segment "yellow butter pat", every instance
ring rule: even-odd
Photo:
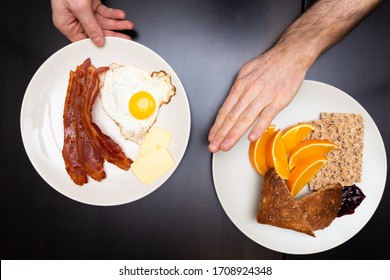
[[[142,183],[147,184],[153,181],[165,173],[174,166],[175,163],[167,149],[163,148],[154,147],[148,151],[140,157],[138,157],[136,161],[131,164],[131,169],[135,175]]]
[[[139,158],[146,154],[149,151],[157,147],[158,148],[163,148],[168,149],[169,144],[171,139],[171,132],[162,128],[158,127],[152,127],[148,133],[146,135],[140,146],[137,158]]]

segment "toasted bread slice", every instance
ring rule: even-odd
[[[299,208],[298,203],[294,200],[287,187],[284,180],[279,176],[273,168],[271,168],[265,173],[262,191],[262,195],[257,214],[257,223],[267,224],[296,231],[305,233],[311,236],[316,237],[310,225],[306,220],[304,215]]]
[[[299,207],[305,218],[310,225],[313,231],[319,230],[329,226],[336,217],[341,206],[342,202],[342,187],[338,183],[333,185],[329,185],[311,193],[303,197],[297,201]]]

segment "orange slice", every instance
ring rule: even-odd
[[[282,139],[286,150],[286,153],[289,154],[292,150],[294,148],[306,137],[315,129],[315,126],[311,124],[307,123],[301,123],[303,124],[298,124],[290,127],[283,131],[282,135]]]
[[[302,189],[314,176],[322,167],[327,161],[326,157],[322,155],[315,156],[309,157],[302,159],[290,174],[289,178],[287,180],[287,185],[293,197],[295,197]]]
[[[271,124],[268,128],[259,139],[250,143],[249,152],[249,158],[253,168],[260,174],[263,175],[267,172],[268,168],[269,168],[266,162],[265,152],[266,150],[267,144],[271,136],[274,132],[275,130],[275,126]]]
[[[305,140],[298,144],[290,153],[288,165],[291,171],[301,160],[302,160],[307,157],[309,157],[319,155],[324,155],[330,151],[338,147],[337,145],[329,141],[325,140],[312,139],[310,140]]]
[[[287,160],[287,156],[282,139],[282,134],[280,129],[279,129],[273,133],[268,142],[266,149],[266,161],[269,167],[274,167],[279,176],[286,180],[289,176],[290,172]]]

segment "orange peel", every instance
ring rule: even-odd
[[[323,155],[325,155],[332,150],[337,148],[339,146],[329,141],[325,140],[313,139],[305,140],[301,142],[291,151],[288,162],[288,165],[291,170],[302,160],[308,157]]]
[[[286,179],[290,176],[290,171],[288,165],[287,156],[282,139],[282,133],[280,129],[279,129],[273,133],[270,138],[265,153],[266,161],[269,167],[274,167],[276,171],[280,176],[281,178]]]
[[[260,174],[264,176],[267,171],[269,168],[268,163],[267,165],[265,154],[267,145],[269,140],[274,132],[276,127],[274,125],[270,125],[267,129],[259,139],[250,143],[249,152],[249,157],[253,168]]]
[[[298,164],[290,174],[289,178],[287,180],[287,186],[294,198],[302,189],[315,175],[322,167],[327,161],[326,157],[322,155],[316,155],[318,156],[313,156],[305,158],[298,163]]]

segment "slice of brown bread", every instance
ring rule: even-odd
[[[298,205],[304,216],[310,225],[313,231],[322,229],[330,225],[337,215],[342,203],[342,187],[338,183],[333,185],[329,185],[311,193],[303,197],[297,201]]]
[[[311,236],[316,237],[311,227],[305,218],[299,207],[297,202],[293,198],[284,181],[272,167],[265,173],[262,189],[262,197],[260,201],[257,216],[257,223],[267,224],[296,231],[305,233]]]
[[[314,177],[309,183],[310,190],[317,190],[324,186],[331,184],[339,184],[343,186],[347,186],[361,181],[362,167],[362,162],[364,143],[364,120],[362,116],[358,114],[346,113],[328,113],[324,112],[320,114],[320,120],[312,122],[316,127],[309,138],[314,139],[323,139],[328,140],[338,145],[338,148],[331,151],[327,154],[328,161]]]

